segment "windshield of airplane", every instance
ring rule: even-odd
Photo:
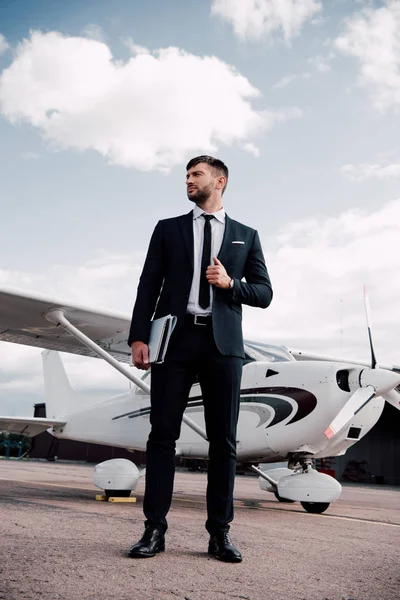
[[[246,357],[248,360],[252,360],[266,362],[280,362],[295,361],[295,359],[284,346],[276,346],[259,342],[252,342],[246,341],[244,345]]]

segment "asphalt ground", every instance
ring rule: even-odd
[[[400,600],[400,489],[375,486],[345,486],[340,499],[322,515],[307,514],[299,504],[281,504],[272,495],[260,490],[256,477],[237,476],[235,492],[235,519],[231,531],[233,540],[243,553],[244,561],[239,564],[224,564],[207,555],[207,534],[204,528],[206,474],[178,472],[166,541],[166,552],[150,559],[135,560],[126,558],[126,550],[141,536],[143,528],[142,504],[143,482],[136,489],[137,504],[116,504],[94,501],[97,490],[93,483],[93,466],[62,463],[1,460],[0,468],[0,600],[81,600],[131,599],[151,600]]]

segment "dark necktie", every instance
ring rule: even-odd
[[[210,285],[206,277],[206,272],[207,268],[210,264],[211,252],[211,225],[210,221],[214,218],[212,215],[202,214],[205,220],[204,229],[204,235],[200,278],[199,301],[199,305],[204,309],[208,308],[210,304]]]

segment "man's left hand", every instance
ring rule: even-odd
[[[214,265],[210,265],[207,269],[206,274],[207,279],[209,283],[219,288],[228,289],[230,285],[231,277],[227,273],[225,268],[219,260],[215,257],[213,257]]]

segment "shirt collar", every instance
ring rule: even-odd
[[[220,222],[224,224],[225,222],[225,212],[224,208],[221,208],[220,210],[213,213],[208,213],[206,214],[211,214]],[[196,204],[193,210],[193,220],[194,220],[198,218],[206,212]]]

